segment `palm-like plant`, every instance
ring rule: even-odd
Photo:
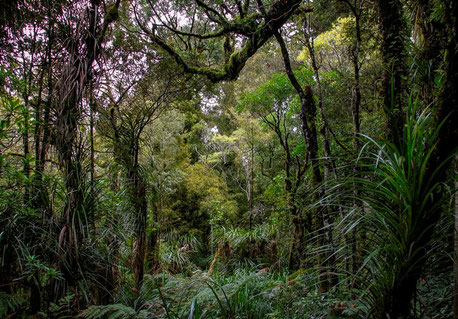
[[[363,170],[368,174],[363,178],[357,178],[357,183],[364,194],[366,210],[365,225],[372,249],[367,254],[363,267],[371,279],[366,289],[374,318],[382,318],[387,314],[392,318],[401,318],[410,316],[411,302],[417,283],[435,240],[434,229],[444,210],[444,196],[439,197],[443,200],[436,200],[437,193],[445,191],[442,185],[438,182],[437,176],[447,163],[443,162],[437,167],[431,167],[431,156],[436,146],[440,126],[432,127],[434,122],[428,109],[418,113],[414,103],[410,103],[404,130],[404,140],[400,147],[387,143],[379,143],[369,138],[366,148],[373,147],[370,157],[370,164],[363,164]]]

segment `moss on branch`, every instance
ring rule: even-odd
[[[218,35],[225,36],[232,33],[246,36],[246,38],[241,48],[233,52],[221,68],[194,66],[188,64],[177,51],[161,38],[156,35],[153,31],[147,30],[145,26],[140,25],[143,30],[149,34],[151,39],[172,57],[183,68],[184,72],[206,76],[210,81],[215,82],[237,79],[241,71],[249,58],[255,54],[257,50],[265,44],[289,19],[298,9],[302,0],[278,0],[273,3],[268,12],[264,15],[258,12],[253,13],[230,21],[225,20],[221,22],[221,31],[212,34],[212,37]],[[188,34],[187,35],[202,39],[206,35]],[[182,32],[168,28],[169,30],[178,34],[182,34]],[[307,7],[304,11],[311,12],[313,8]],[[262,21],[258,20],[262,17]]]

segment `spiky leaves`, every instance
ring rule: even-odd
[[[365,199],[369,212],[366,216],[366,230],[370,233],[374,251],[369,252],[364,266],[373,279],[368,286],[375,318],[382,318],[387,314],[392,318],[403,318],[410,315],[411,302],[417,283],[435,239],[433,235],[434,228],[443,212],[443,202],[435,199],[436,193],[442,186],[437,176],[452,157],[442,162],[429,173],[432,155],[437,147],[440,126],[434,127],[434,121],[429,110],[418,112],[412,102],[409,107],[402,146],[398,147],[392,143],[379,143],[371,139],[365,147],[374,147],[370,164],[364,165],[362,169],[370,175],[356,180]]]

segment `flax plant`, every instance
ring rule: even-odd
[[[373,318],[408,318],[411,314],[412,298],[415,294],[417,282],[424,270],[425,263],[435,247],[441,247],[436,243],[440,240],[440,236],[434,228],[448,210],[444,201],[448,196],[440,196],[438,201],[434,196],[446,190],[446,185],[438,183],[436,177],[456,152],[456,149],[448,159],[436,167],[430,167],[431,156],[437,144],[440,125],[433,127],[434,120],[429,109],[418,110],[416,102],[411,99],[408,106],[403,138],[400,146],[390,143],[382,143],[368,137],[364,149],[371,149],[368,161],[361,165],[363,174],[354,180],[361,192],[364,210],[361,222],[367,236],[367,244],[363,253],[366,257],[360,269],[361,287],[365,287],[365,298]]]

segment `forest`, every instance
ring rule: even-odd
[[[458,218],[457,214],[458,78],[458,0],[3,0],[0,7],[0,318],[78,318],[257,319],[310,318],[439,319],[458,318]]]

